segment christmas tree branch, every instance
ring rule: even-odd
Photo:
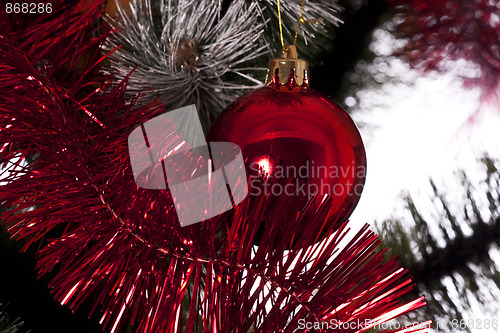
[[[23,325],[23,321],[22,323],[19,318],[12,320],[11,319],[9,315],[6,311],[7,306],[3,307],[2,308],[2,304],[0,304],[0,333],[19,333]],[[30,332],[29,330],[28,333]]]
[[[444,281],[450,278],[455,285],[467,284],[467,289],[475,291],[474,297],[480,302],[485,303],[487,297],[480,285],[492,281],[500,290],[500,271],[492,257],[492,253],[500,244],[500,194],[499,162],[486,156],[482,159],[485,175],[481,191],[476,188],[462,171],[460,175],[464,201],[460,203],[449,204],[445,193],[440,192],[435,184],[431,182],[434,193],[436,216],[441,219],[437,222],[423,217],[422,209],[418,208],[410,196],[405,199],[414,224],[411,228],[404,227],[402,221],[388,220],[382,225],[381,230],[385,243],[401,256],[399,262],[413,273],[419,289],[425,292],[431,301],[427,314],[440,317],[451,318],[463,319],[457,300],[450,298],[448,287]],[[470,306],[472,296],[459,292],[458,297],[462,303]],[[434,224],[442,231],[438,234],[429,230]]]
[[[473,227],[472,235],[466,237],[459,235],[443,248],[438,247],[433,251],[431,255],[425,255],[422,261],[417,263],[409,268],[413,275],[416,282],[428,285],[433,285],[440,282],[443,277],[451,275],[456,272],[462,272],[468,269],[469,263],[482,264],[491,262],[489,251],[492,245],[500,245],[500,218],[488,223],[476,223]]]

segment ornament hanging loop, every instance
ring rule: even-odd
[[[322,17],[310,20],[305,20],[303,16],[303,12],[305,3],[305,0],[303,0],[301,4],[300,15],[299,13],[299,18],[297,21],[294,37],[294,40],[293,45],[295,46],[297,41],[299,28],[300,28],[300,24],[308,23],[313,24],[317,24],[324,19]],[[282,47],[282,51],[286,52],[287,50],[288,52],[288,46],[285,46],[283,34],[283,22],[281,14],[281,11],[280,0],[277,0],[278,19],[279,23],[280,39]]]
[[[291,87],[298,86],[306,90],[308,86],[308,63],[304,60],[298,58],[296,46],[300,24],[307,23],[316,24],[324,18],[320,18],[311,20],[305,20],[303,15],[305,0],[302,1],[299,18],[297,22],[294,39],[294,43],[291,45],[285,45],[283,34],[283,25],[281,11],[280,0],[277,0],[279,27],[282,50],[280,58],[272,59],[269,62],[268,67],[268,71],[266,79],[266,85],[271,85],[275,87],[278,87],[282,85],[288,85]]]
[[[305,0],[303,0],[301,6],[301,8],[299,18],[297,22],[296,27],[293,46],[294,45],[295,47],[298,36],[298,33],[300,25],[304,23],[317,24],[324,19],[321,17],[315,19],[309,20],[305,20],[303,16],[303,11],[305,3]],[[281,22],[280,25],[281,27]]]

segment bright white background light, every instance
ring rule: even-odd
[[[485,173],[481,171],[479,159],[486,153],[494,159],[500,159],[500,106],[494,102],[480,104],[481,89],[465,89],[457,75],[473,77],[479,74],[466,62],[450,63],[451,71],[446,74],[422,74],[397,59],[376,63],[377,59],[366,67],[381,76],[397,78],[396,82],[383,82],[378,88],[362,89],[356,92],[357,99],[349,96],[344,102],[349,108],[356,110],[352,116],[356,123],[361,124],[360,130],[364,140],[367,154],[367,179],[362,197],[350,220],[354,230],[368,222],[373,226],[389,217],[408,218],[401,195],[406,192],[411,195],[420,211],[429,222],[431,231],[439,230],[439,220],[432,216],[433,207],[430,199],[432,192],[429,180],[433,179],[440,190],[446,194],[452,204],[463,204],[460,197],[462,190],[456,172],[463,169],[473,185],[481,187]],[[499,305],[494,295],[499,293],[497,287],[487,285],[483,288],[492,292],[491,303],[471,308],[465,307],[462,314],[467,319],[482,320],[496,318],[495,312]],[[388,56],[397,45],[389,32],[378,29],[374,34],[374,41],[370,47],[376,54]],[[451,298],[457,299],[459,292],[470,292],[463,286],[454,286],[451,279],[444,279]],[[498,251],[489,251],[496,262],[500,263]],[[471,332],[497,332],[493,329],[477,330]],[[471,115],[478,110],[473,123],[469,122]],[[464,233],[468,235],[469,230],[464,226]],[[405,223],[411,223],[411,219],[405,219]],[[491,313],[480,309],[488,308]],[[440,246],[445,244],[441,239]]]

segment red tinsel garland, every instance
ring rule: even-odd
[[[307,332],[300,324],[327,322],[342,326],[337,332],[359,332],[386,321],[425,304],[421,298],[406,304],[400,304],[397,299],[412,288],[410,277],[394,260],[384,261],[377,237],[365,227],[350,241],[344,242],[348,229],[346,224],[338,225],[326,218],[332,199],[319,197],[313,199],[249,197],[232,212],[215,219],[185,228],[179,226],[168,191],[138,189],[134,181],[127,152],[127,135],[139,124],[165,111],[159,106],[134,107],[134,101],[124,99],[126,82],[113,88],[107,84],[108,78],[91,73],[102,60],[98,47],[106,35],[98,24],[104,3],[80,1],[76,7],[63,6],[59,0],[53,15],[23,28],[17,23],[4,30],[0,38],[0,164],[5,166],[0,195],[2,206],[10,208],[1,216],[13,237],[27,239],[26,247],[35,242],[42,242],[37,267],[41,275],[58,268],[51,285],[59,301],[75,309],[92,295],[95,308],[101,305],[103,325],[116,333],[127,321],[136,327],[137,332],[247,332],[253,328],[255,332]],[[86,60],[82,70],[75,74],[75,65],[82,57]],[[428,332],[428,327],[392,331],[405,332]],[[314,199],[323,203],[317,211],[311,211]],[[261,233],[259,247],[253,246],[257,232]],[[330,235],[319,243],[320,235]],[[333,331],[322,326],[319,331]]]

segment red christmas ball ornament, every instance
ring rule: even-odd
[[[333,204],[329,214],[337,221],[344,221],[349,217],[358,202],[364,185],[366,172],[366,155],[360,134],[351,118],[336,102],[319,92],[309,88],[308,81],[307,62],[297,58],[295,46],[288,46],[279,59],[270,60],[266,86],[255,90],[241,97],[228,106],[212,126],[207,137],[208,141],[226,141],[238,144],[242,150],[249,178],[249,195],[257,195],[264,191],[271,196],[294,195],[311,197],[316,194],[332,196]],[[261,174],[266,176],[268,180],[285,178],[287,181],[256,184],[263,181]]]

